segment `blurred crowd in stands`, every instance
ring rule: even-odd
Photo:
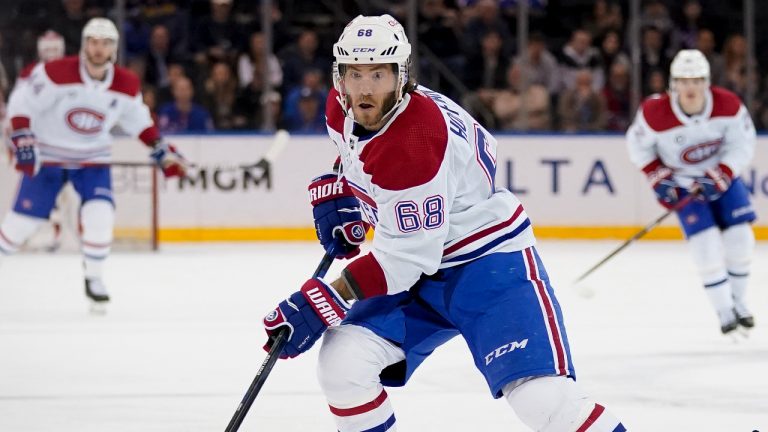
[[[263,129],[266,109],[279,127],[300,132],[324,132],[324,101],[331,85],[331,47],[344,25],[357,14],[391,13],[405,25],[408,1],[345,0],[341,1],[273,0],[271,14],[273,50],[267,53],[261,25],[261,2],[256,0],[125,0],[125,19],[122,23],[123,52],[120,61],[142,79],[145,99],[165,133]],[[633,115],[627,0],[531,0],[526,65],[517,48],[516,0],[418,0],[418,82],[458,100],[491,130],[576,131],[625,131]],[[741,1],[699,0],[643,0],[640,21],[642,96],[665,91],[670,60],[680,48],[698,48],[711,61],[712,83],[730,89],[745,98],[750,81],[755,91],[750,108],[758,128],[768,130],[768,56],[758,56],[751,71],[747,66],[747,44],[743,32]],[[116,0],[3,0],[4,13],[0,17],[0,88],[5,100],[19,72],[36,58],[36,39],[48,29],[64,37],[67,56],[79,53],[81,27],[93,16],[117,17]],[[758,7],[755,53],[768,53],[768,29],[759,26],[766,8]]]

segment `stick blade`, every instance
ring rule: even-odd
[[[271,164],[273,163],[284,149],[288,143],[290,139],[290,134],[285,130],[280,130],[276,131],[274,139],[272,143],[263,158],[265,160]]]

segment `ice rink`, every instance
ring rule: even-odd
[[[315,243],[256,243],[252,244],[165,245],[160,253],[115,253],[107,265],[107,280],[113,299],[105,316],[90,315],[83,291],[80,260],[77,254],[27,254],[8,257],[0,265],[0,432],[186,432],[223,431],[263,359],[261,318],[312,273],[322,255]],[[563,307],[579,380],[595,399],[609,406],[631,431],[768,432],[768,243],[758,243],[749,298],[758,324],[749,339],[736,345],[723,338],[683,242],[641,242],[630,247],[587,279],[596,294],[591,300],[577,296],[569,282],[612,250],[619,241],[569,242],[542,241],[539,248]],[[405,389],[390,389],[400,431],[525,431],[504,401],[492,400],[461,339],[454,339],[429,358]],[[278,363],[242,426],[241,431],[331,431],[335,429],[315,378],[316,348],[303,357]],[[334,277],[342,266],[337,262],[328,275]]]

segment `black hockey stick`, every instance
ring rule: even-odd
[[[669,216],[687,205],[697,196],[699,191],[695,190],[680,200],[676,204],[632,236],[600,261],[594,265],[575,280],[574,284],[579,283],[592,273],[603,265],[628,246],[645,235],[657,226]]]
[[[288,328],[283,328],[278,332],[268,353],[246,393],[236,410],[225,431],[226,432],[236,432],[239,428],[260,390],[264,384],[276,362],[280,354],[288,341]],[[334,260],[334,255],[327,252],[324,256],[313,274],[312,278],[324,276]]]

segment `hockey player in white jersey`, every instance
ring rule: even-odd
[[[328,131],[339,152],[340,171],[315,178],[309,188],[319,238],[326,251],[346,259],[357,255],[368,224],[376,229],[371,252],[352,261],[332,284],[318,278],[311,279],[267,316],[263,322],[269,335],[287,326],[291,337],[281,357],[294,357],[308,350],[327,329],[319,356],[319,380],[339,432],[396,431],[396,417],[384,386],[401,386],[432,351],[456,335],[464,337],[493,397],[506,399],[520,419],[533,430],[550,432],[599,431],[617,432],[626,430],[604,407],[591,401],[575,382],[575,374],[560,308],[537,250],[530,221],[518,199],[512,193],[495,185],[496,140],[461,108],[445,96],[415,84],[409,75],[411,46],[401,25],[390,15],[370,17],[357,16],[345,29],[334,47],[334,89],[329,96],[326,109]]]
[[[661,204],[668,208],[678,208],[677,202],[694,192],[696,198],[676,211],[687,239],[705,289],[718,316],[722,333],[728,334],[741,327],[746,329],[754,327],[754,319],[746,303],[746,292],[755,238],[750,224],[756,219],[747,188],[739,177],[752,161],[756,135],[750,115],[736,95],[724,89],[710,85],[710,67],[705,57],[699,50],[681,50],[671,63],[670,90],[666,95],[656,95],[644,101],[627,133],[627,141],[630,158],[647,176]]]
[[[14,147],[16,169],[23,173],[14,206],[0,225],[0,255],[14,253],[49,217],[58,193],[67,182],[71,183],[81,198],[80,220],[86,294],[92,301],[103,303],[110,299],[103,282],[103,267],[110,250],[113,233],[114,211],[109,163],[112,139],[109,131],[118,123],[124,131],[140,138],[151,150],[151,156],[167,176],[184,175],[187,164],[177,151],[161,138],[142,99],[139,79],[131,72],[115,65],[119,35],[113,23],[106,18],[93,18],[83,27],[81,55],[37,65],[18,89],[9,106],[12,142]]]

